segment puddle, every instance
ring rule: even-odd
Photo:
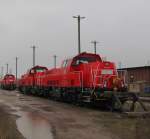
[[[47,106],[41,106],[37,107],[45,111],[50,112],[54,112],[54,111],[51,107]]]
[[[16,106],[10,106],[12,110],[19,111],[20,109],[20,107]]]
[[[10,112],[13,114],[18,116],[20,117],[16,120],[16,124],[18,129],[23,136],[27,139],[53,139],[52,129],[48,121],[41,116],[36,113],[37,112],[24,112],[20,110],[22,109],[18,106],[14,106],[8,103],[6,104],[4,104],[10,107],[13,112]],[[0,100],[0,102],[3,102],[3,100]]]
[[[26,139],[53,139],[53,136],[51,130],[52,130],[49,123],[48,122],[48,121],[39,116],[35,113],[25,112],[17,112],[17,115],[21,116],[16,122],[18,129],[21,133]]]
[[[20,97],[18,98],[22,101],[33,101],[30,99]]]
[[[33,103],[35,104],[31,104],[29,105],[35,106],[39,106],[39,104]]]

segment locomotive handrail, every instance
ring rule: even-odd
[[[101,75],[96,75],[97,73],[95,75],[96,70],[94,70],[94,75],[95,79],[98,77],[102,78],[104,76],[100,74]],[[111,77],[115,77],[117,75],[111,75],[109,78],[108,76],[106,80],[108,81]],[[101,84],[103,83],[99,84],[99,85],[103,85]],[[100,71],[102,70],[97,70]],[[94,83],[93,82],[93,84],[94,84]]]
[[[100,77],[101,79],[102,77],[102,75],[95,75],[98,73],[95,74],[96,69],[95,71],[94,69],[94,78],[93,85],[95,89],[96,83],[96,78]],[[99,84],[99,85],[103,85],[101,84],[103,83]],[[100,70],[99,69],[99,71],[100,71]]]
[[[96,76],[98,72],[98,69],[100,64],[98,63],[96,70],[96,74],[94,75],[94,79],[93,83],[94,87],[93,90],[95,90],[96,86]]]

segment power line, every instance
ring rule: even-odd
[[[79,15],[77,16],[73,16],[73,18],[77,18],[78,22],[78,53],[80,54],[81,53],[81,49],[80,36],[80,20],[85,18],[86,17],[82,17]]]

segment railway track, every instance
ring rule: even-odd
[[[150,102],[150,97],[140,97],[140,100],[144,102]]]

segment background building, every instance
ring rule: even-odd
[[[148,86],[149,88],[150,86],[150,66],[145,66],[141,67],[136,67],[126,68],[118,69],[118,73],[119,77],[123,78],[125,82],[128,86],[129,91],[136,92],[144,92]]]

